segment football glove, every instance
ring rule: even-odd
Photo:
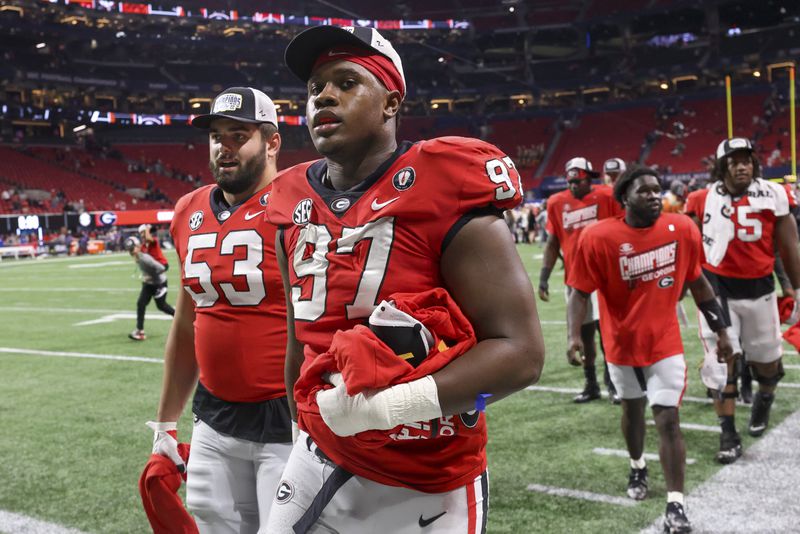
[[[177,422],[161,422],[149,421],[145,424],[154,431],[153,447],[152,453],[167,457],[175,463],[180,473],[186,473],[186,468],[185,463],[178,452],[177,431]]]
[[[329,381],[335,387],[317,393],[316,398],[321,416],[330,429],[337,435],[342,437],[349,436],[368,430],[388,430],[398,425],[430,420],[441,417],[442,413],[438,398],[438,389],[432,376],[428,375],[414,381],[351,396],[347,393],[345,384],[339,372],[329,376]]]
[[[793,325],[797,323],[800,319],[800,294],[797,293],[798,290],[795,290],[795,296],[794,305],[790,317],[787,319],[786,324]]]

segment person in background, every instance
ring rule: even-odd
[[[144,251],[144,247],[140,239],[136,236],[130,236],[125,243],[125,248],[134,259],[141,273],[142,285],[137,302],[137,310],[136,329],[127,336],[131,339],[137,341],[143,341],[147,338],[144,329],[145,310],[151,300],[155,300],[157,308],[164,313],[171,316],[175,316],[175,310],[167,302],[167,284],[166,267],[150,254]]]

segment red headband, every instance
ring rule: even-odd
[[[403,99],[405,95],[405,87],[403,78],[391,60],[384,55],[360,47],[343,45],[331,48],[320,54],[312,68],[312,72],[321,66],[330,62],[340,60],[349,61],[361,65],[373,74],[389,91],[399,91]]]

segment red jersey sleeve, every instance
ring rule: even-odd
[[[510,209],[520,204],[522,200],[522,187],[521,178],[511,158],[493,145],[476,139],[457,137],[444,137],[422,142],[420,153],[424,160],[436,166],[442,179],[461,183],[460,191],[453,200],[458,202],[458,212],[467,213],[475,209],[491,206],[500,210]]]
[[[783,184],[783,186],[786,191],[788,197],[789,207],[794,208],[798,206],[797,196],[793,184]]]
[[[703,256],[702,239],[701,234],[696,224],[692,220],[687,217],[687,221],[684,223],[685,229],[683,232],[688,252],[687,256],[688,260],[687,277],[687,281],[693,281],[700,277],[702,273],[702,262]]]
[[[555,196],[552,196],[547,204],[547,211],[546,230],[548,234],[552,235],[555,231],[554,221],[556,217],[560,217],[560,215],[557,211],[556,207]]]
[[[271,192],[267,198],[267,203],[264,216],[266,221],[278,227],[282,227],[293,224],[293,215],[296,208],[301,209],[300,204],[293,195],[295,182],[303,180],[307,180],[306,171],[313,161],[299,164],[289,168],[279,173],[273,181]]]
[[[596,276],[599,271],[599,265],[595,262],[599,255],[593,252],[592,240],[592,236],[595,232],[598,222],[592,227],[590,227],[583,231],[579,238],[573,259],[573,264],[568,273],[566,283],[569,286],[589,294],[596,290],[598,286]]]
[[[684,212],[686,215],[695,216],[701,220],[704,212],[704,206],[707,190],[698,190],[692,192],[688,195],[686,203],[684,208]]]

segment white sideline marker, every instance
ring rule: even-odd
[[[689,423],[681,423],[679,427],[683,430],[693,430],[709,432],[720,434],[722,429],[718,426],[714,426],[704,425]],[[651,426],[655,426],[655,420],[648,420],[647,425]]]
[[[798,383],[787,383],[779,382],[778,387],[778,389],[783,388],[785,388],[800,389],[800,384]]]
[[[629,458],[628,450],[602,448],[598,447],[591,449],[593,453],[606,456],[614,456],[624,458]],[[660,461],[658,454],[648,453],[644,453],[643,456],[647,461]],[[686,464],[689,465],[696,463],[696,459],[688,458],[686,460]]]
[[[525,388],[526,390],[533,391],[554,393],[571,394],[576,395],[582,392],[582,389],[544,386],[533,385],[535,386],[529,386]],[[707,404],[711,404],[713,400],[706,398],[684,396],[682,400],[684,402],[691,402]],[[601,390],[601,395],[603,398],[607,398],[607,393]]]
[[[94,268],[111,266],[124,265],[131,265],[131,261],[109,261],[105,262],[91,263],[86,263],[71,265],[67,267],[71,269]]]
[[[69,528],[53,523],[43,521],[27,516],[2,510],[0,510],[0,526],[5,534],[29,534],[33,533],[44,534],[86,534],[79,530]]]
[[[787,369],[796,370],[800,369],[800,365],[796,364],[785,364],[783,369]]]
[[[536,484],[529,484],[526,490],[551,495],[611,504],[622,506],[637,506],[639,502],[632,499],[595,493],[591,492]]]
[[[0,292],[64,292],[139,292],[141,288],[104,288],[92,287],[88,288],[46,287],[25,288],[21,287],[0,287]]]
[[[23,355],[50,356],[93,359],[142,362],[163,364],[163,359],[159,358],[153,358],[133,356],[114,355],[72,352],[50,351],[35,350],[19,348],[5,347],[0,347],[0,353]],[[3,525],[2,521],[0,521],[0,525]]]

